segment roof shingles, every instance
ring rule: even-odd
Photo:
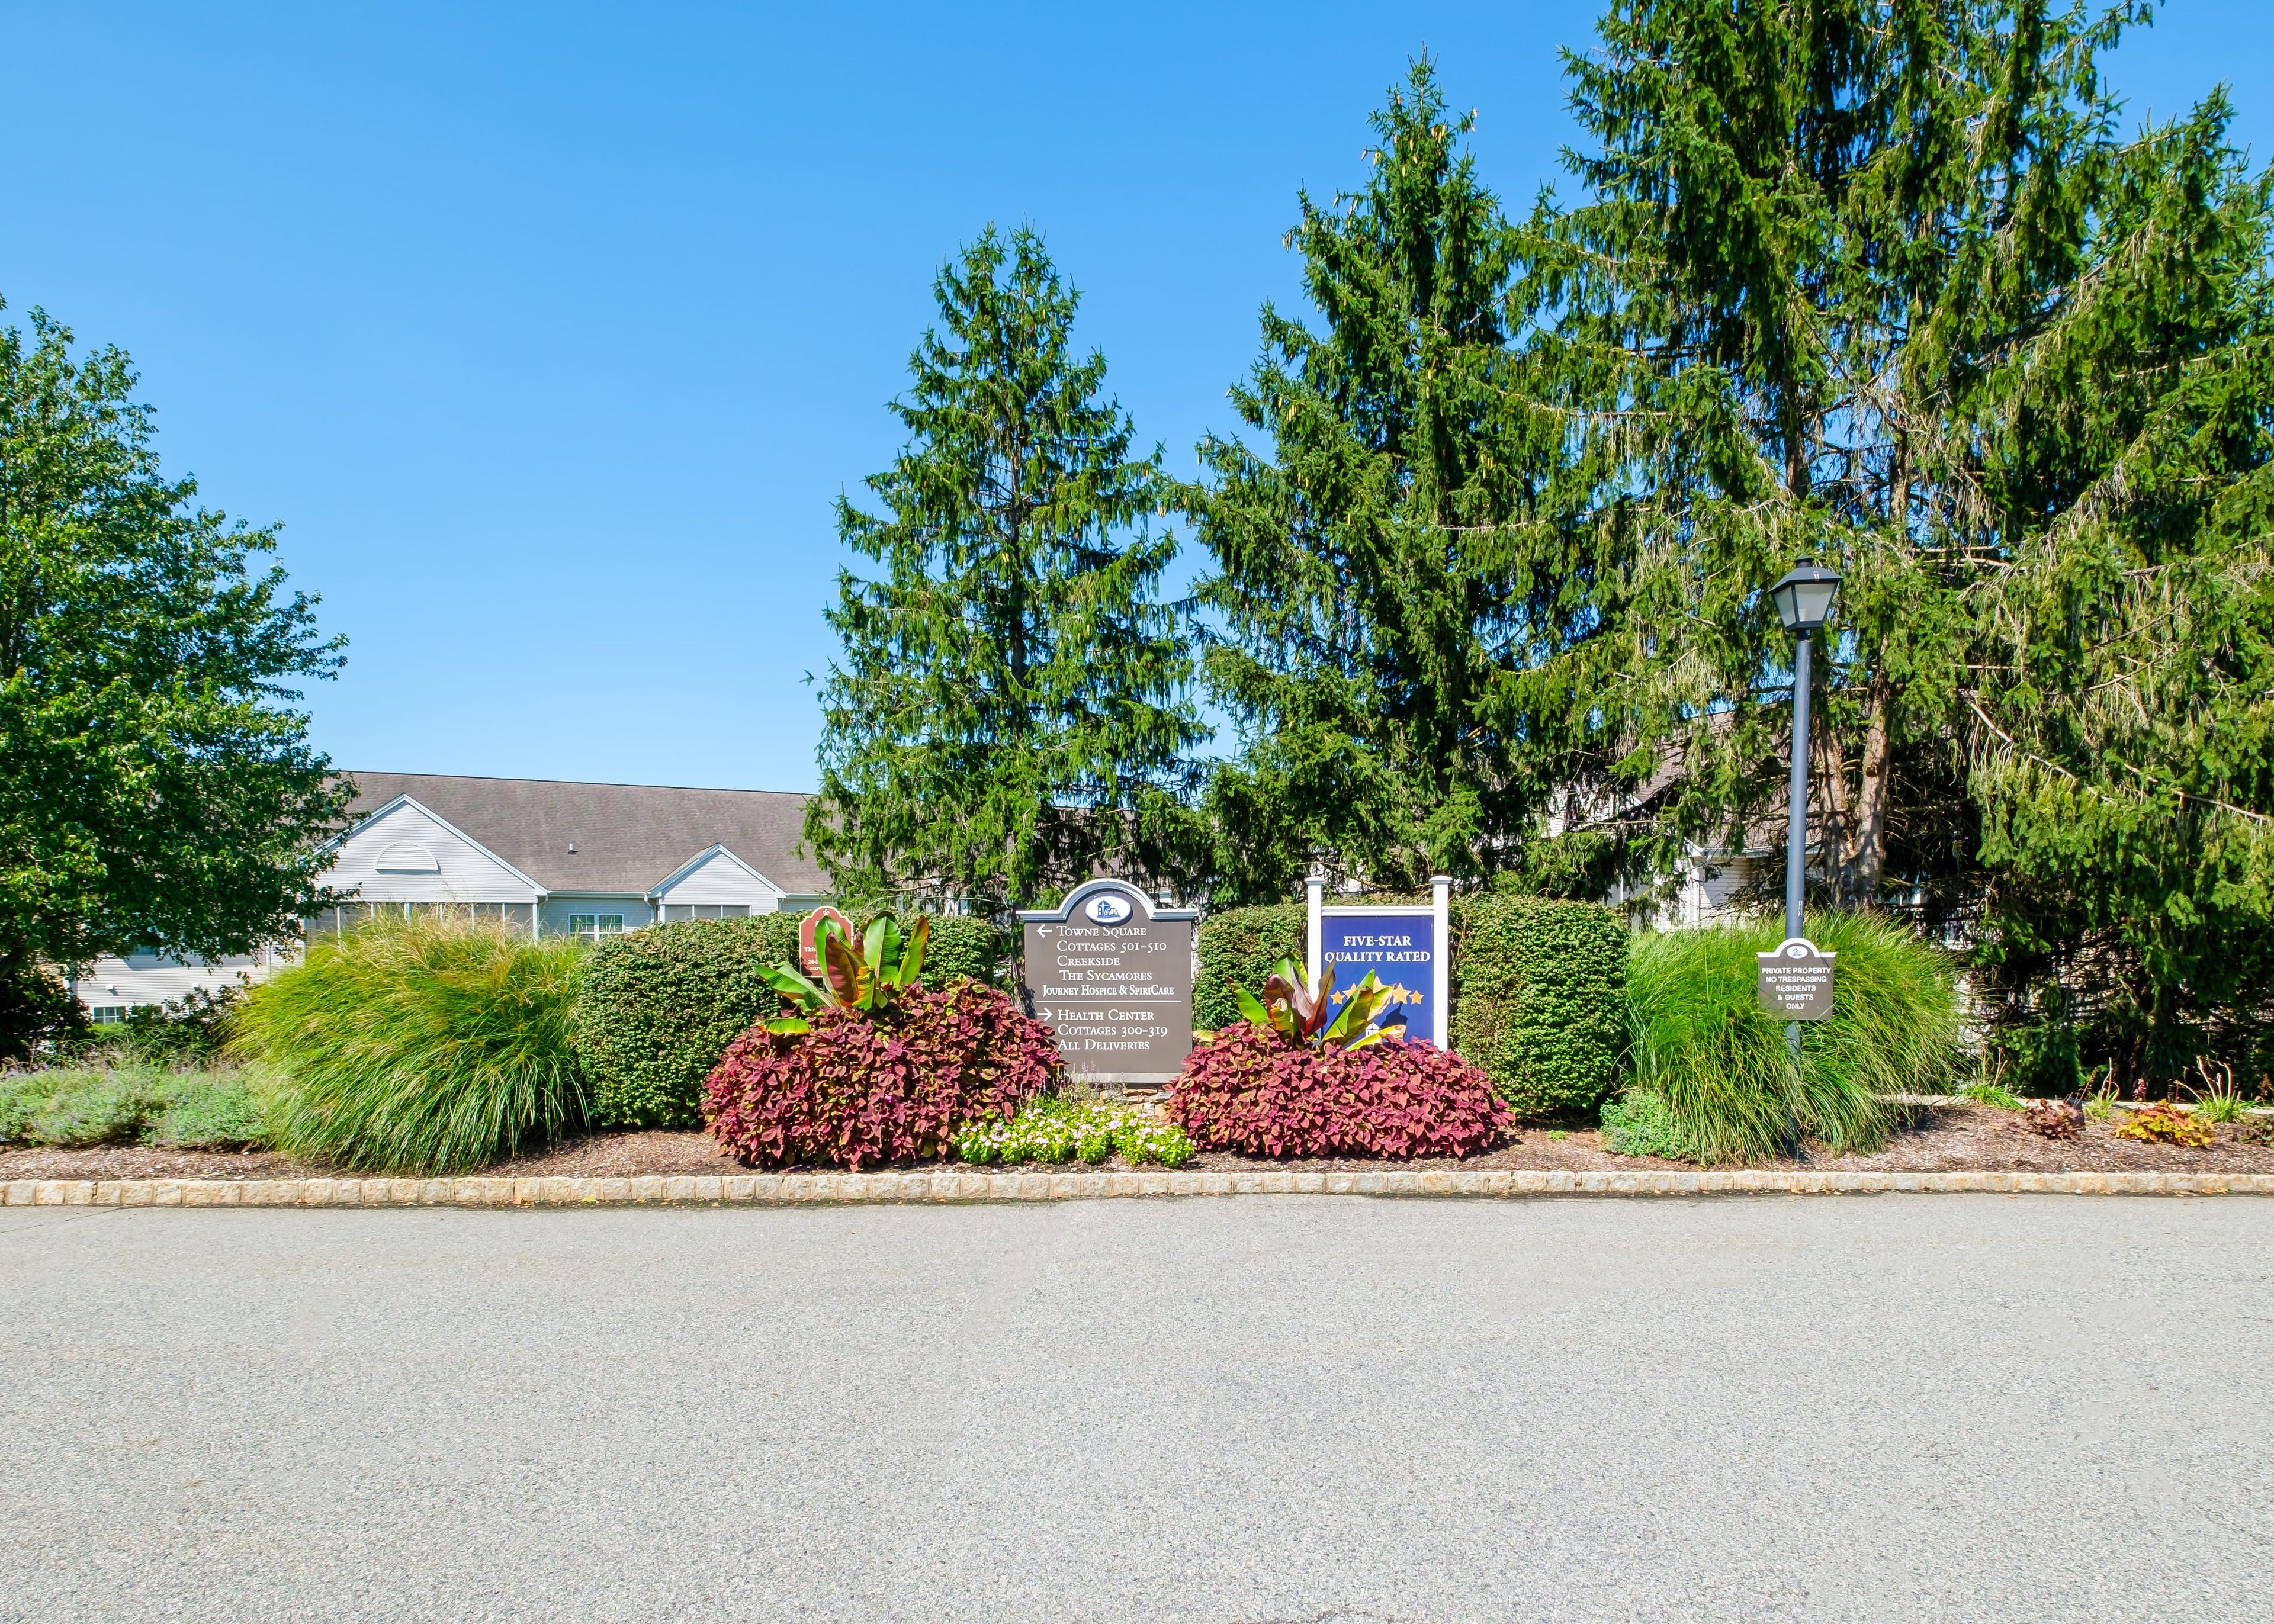
[[[825,894],[828,879],[811,858],[798,850],[808,796],[801,793],[378,772],[348,773],[358,790],[351,809],[359,817],[403,794],[409,795],[554,894],[644,895],[704,850],[720,844],[793,896]]]

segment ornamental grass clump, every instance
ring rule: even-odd
[[[573,1043],[573,1011],[586,950],[570,938],[532,940],[493,926],[437,921],[372,922],[334,942],[312,942],[305,959],[253,990],[232,1023],[232,1049],[254,1064],[262,1121],[275,1148],[321,1161],[388,1173],[444,1174],[468,1171],[551,1141],[584,1124],[586,1103]]]
[[[1713,1164],[1766,1160],[1788,1149],[1792,1128],[1821,1139],[1834,1154],[1877,1150],[1894,1121],[1889,1094],[1933,1092],[1947,1081],[1956,1057],[1959,1007],[1946,958],[1901,926],[1874,915],[1839,913],[1810,919],[1811,939],[1837,954],[1834,1015],[1803,1027],[1803,1063],[1796,1073],[1788,1056],[1783,1025],[1758,1006],[1756,953],[1774,949],[1782,935],[1773,921],[1740,928],[1670,931],[1637,937],[1629,956],[1628,993],[1636,1086],[1660,1097],[1682,1159]]]
[[[1315,995],[1306,989],[1291,963],[1282,963],[1259,997],[1238,988],[1236,1002],[1247,1018],[1221,1029],[1190,1055],[1168,1102],[1166,1114],[1200,1148],[1275,1157],[1359,1155],[1399,1158],[1467,1155],[1495,1143],[1513,1116],[1480,1070],[1435,1045],[1387,1037],[1373,1022],[1387,1006],[1386,992],[1371,974],[1335,1006],[1331,966]]]

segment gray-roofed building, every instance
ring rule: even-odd
[[[374,914],[466,917],[547,935],[571,934],[593,939],[659,922],[807,909],[826,894],[826,876],[799,847],[808,796],[799,793],[369,771],[356,774],[351,826],[334,841],[325,883],[358,899],[309,921],[312,933],[336,932]],[[269,953],[221,966],[163,959],[102,959],[74,988],[99,1020],[267,972],[277,956]]]

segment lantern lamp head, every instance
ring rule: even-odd
[[[1804,636],[1820,629],[1827,618],[1842,577],[1835,571],[1821,567],[1804,558],[1770,590],[1785,629]]]

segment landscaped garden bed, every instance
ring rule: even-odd
[[[2120,1120],[2087,1122],[2075,1140],[2046,1139],[2023,1127],[2020,1113],[1964,1101],[1909,1109],[1883,1150],[1871,1154],[1831,1154],[1817,1146],[1805,1160],[1765,1159],[1728,1165],[1827,1171],[2044,1171],[2274,1172],[2268,1116],[2213,1125],[2214,1143],[2204,1149],[2114,1138]],[[1611,1153],[1598,1131],[1524,1128],[1505,1135],[1493,1148],[1463,1158],[1268,1158],[1202,1152],[1185,1165],[1200,1171],[1441,1169],[1600,1171],[1690,1170],[1698,1164]],[[264,1179],[336,1176],[345,1169],[267,1152],[192,1150],[137,1145],[0,1149],[0,1183],[20,1179],[207,1178]],[[704,1132],[652,1130],[591,1135],[485,1169],[486,1174],[511,1177],[720,1176],[747,1171]],[[1084,1163],[1013,1162],[989,1170],[1081,1170]],[[1116,1155],[1095,1166],[1116,1170],[1130,1166]],[[950,1161],[922,1165],[953,1170],[969,1164]]]
[[[458,929],[371,929],[312,953],[231,1013],[226,1054],[210,1022],[187,1050],[101,1055],[0,1079],[0,1182],[483,1177],[513,1179],[730,1179],[754,1171],[1034,1171],[1669,1173],[1710,1169],[1831,1173],[2274,1173],[2274,1116],[2250,1111],[2234,1087],[2204,1091],[2194,1109],[2015,1099],[1987,1076],[1968,1080],[1946,962],[1897,925],[1858,918],[1825,921],[1843,963],[1836,1015],[1812,1031],[1799,1070],[1747,980],[1772,927],[1629,939],[1604,909],[1486,896],[1456,913],[1467,951],[1453,1052],[1395,1041],[1375,1020],[1389,996],[1375,979],[1311,989],[1284,952],[1284,910],[1233,911],[1202,933],[1205,1034],[1171,1088],[1144,1102],[1094,1093],[1064,1073],[1050,1032],[990,978],[999,944],[985,927],[953,920],[909,925],[827,914],[667,926],[596,951]]]

